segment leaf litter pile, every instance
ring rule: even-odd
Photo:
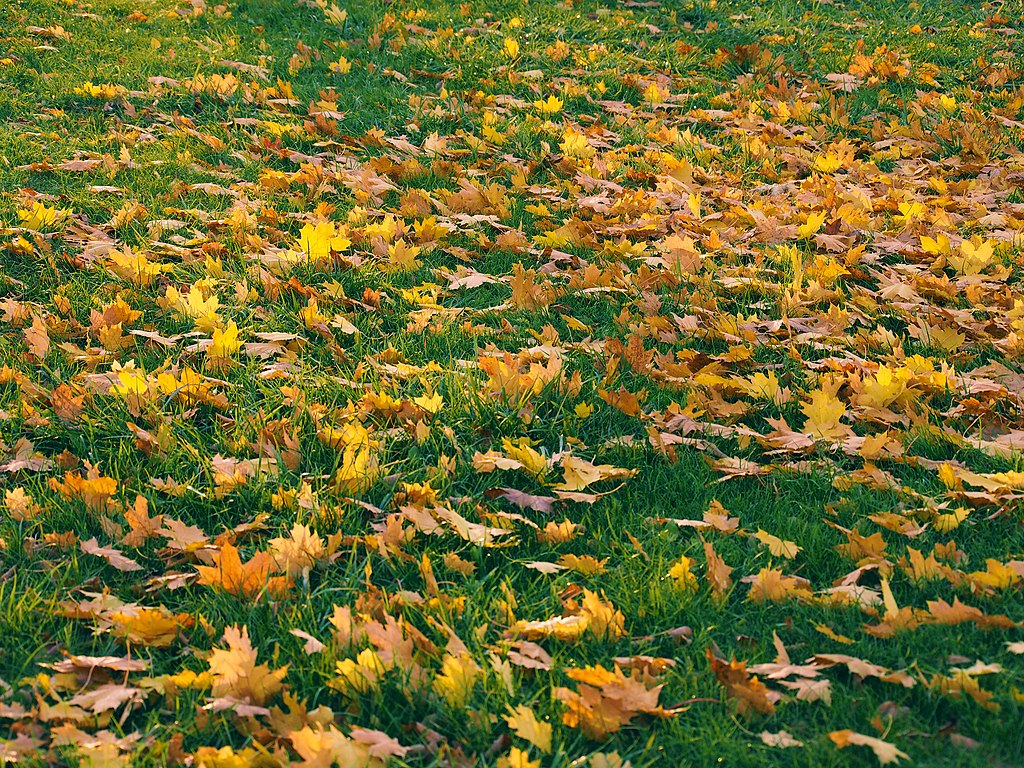
[[[710,3],[672,10],[655,2],[351,6],[320,2],[15,1],[0,12],[0,261],[0,760],[25,764],[249,766],[536,766],[1020,764],[1024,699],[1024,372],[1024,70],[1014,5]]]

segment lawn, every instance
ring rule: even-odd
[[[733,1],[330,2],[301,0],[6,0],[0,17],[0,762],[94,766],[487,766],[525,768],[689,766],[1016,766],[1024,763],[1024,91],[1023,3]]]

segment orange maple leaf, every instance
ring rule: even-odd
[[[772,713],[775,708],[775,703],[780,697],[778,692],[770,690],[756,677],[749,673],[745,662],[734,660],[728,661],[718,657],[710,647],[707,654],[712,670],[721,686],[725,689],[727,695],[736,701],[737,709],[740,714],[753,710],[766,714]]]
[[[195,566],[200,575],[199,583],[208,586],[218,586],[235,596],[254,597],[265,589],[267,593],[277,597],[283,595],[291,585],[291,579],[287,576],[269,576],[277,567],[274,557],[270,552],[258,552],[247,562],[243,563],[240,558],[238,549],[229,542],[225,542],[220,551],[213,555],[214,566]]]

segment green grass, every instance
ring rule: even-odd
[[[0,466],[36,453],[51,465],[0,471],[0,737],[24,764],[99,760],[100,751],[60,741],[71,728],[142,740],[109,748],[137,765],[217,763],[202,748],[232,748],[252,764],[300,763],[281,717],[208,711],[209,688],[166,689],[168,676],[203,671],[228,626],[246,625],[261,662],[287,668],[286,689],[312,710],[328,706],[338,729],[375,728],[413,748],[397,765],[500,765],[514,745],[551,768],[578,766],[596,752],[614,752],[634,766],[873,765],[866,747],[837,750],[826,734],[845,729],[885,738],[921,765],[1012,766],[1023,762],[1024,658],[1007,651],[1022,630],[928,623],[881,639],[862,631],[878,617],[819,599],[753,603],[744,579],[770,567],[807,580],[818,596],[862,564],[839,552],[847,529],[885,538],[885,557],[870,563],[859,582],[917,610],[940,598],[1024,622],[1020,576],[997,588],[972,587],[965,574],[1024,559],[1020,498],[1011,486],[986,497],[942,483],[939,462],[986,474],[1023,469],[1018,457],[993,456],[937,431],[989,440],[1022,427],[1015,303],[1022,301],[1020,177],[1024,111],[1021,34],[1003,34],[1022,18],[1022,5],[858,2],[554,3],[354,3],[337,25],[314,2],[227,0],[224,9],[165,0],[9,0],[0,16]],[[891,435],[914,460],[876,462],[909,491],[863,482],[865,461],[821,440],[806,456],[778,454],[756,440],[693,432],[715,446],[680,444],[666,457],[647,440],[681,409],[699,421],[770,433],[777,418],[800,430],[803,404],[833,370],[854,433],[876,435],[887,426],[856,413],[856,388],[876,363],[899,367],[914,353],[961,375],[991,363],[1008,367],[1005,392],[968,391],[958,378],[895,404]],[[578,688],[566,672],[639,654],[671,659],[659,703],[693,702],[673,718],[638,717],[601,744],[564,722],[556,687]],[[741,714],[710,671],[707,648],[754,665],[774,660],[773,632],[797,664],[819,653],[848,654],[915,677],[910,688],[827,668],[832,704],[785,697],[771,714]],[[301,522],[338,546],[282,595],[237,595],[197,583],[195,569],[231,540],[248,560]],[[594,483],[594,502],[557,501],[550,516],[486,494],[504,486],[549,497],[563,470],[476,472],[473,457],[525,436],[538,448],[637,471],[629,480]],[[352,696],[331,686],[336,664],[366,648],[333,642],[330,616],[339,605],[376,621],[398,616],[417,638],[417,674],[393,669],[372,689]],[[551,670],[501,669],[510,619],[543,620],[572,611],[575,586],[599,592],[625,616],[623,637],[538,641],[553,658]],[[413,483],[430,483],[439,501],[474,522],[511,527],[511,547],[481,547],[451,533],[416,534],[389,549],[378,541]],[[235,322],[246,344],[262,333],[294,334],[291,351],[266,359],[237,352],[223,371],[193,346],[213,330],[165,307],[169,286],[186,294],[197,282],[219,298],[219,328]],[[141,688],[139,705],[97,715],[45,712],[107,678],[72,680],[47,667],[70,655],[144,658],[148,672],[110,678]],[[580,387],[553,384],[512,406],[489,393],[479,358],[555,346]],[[822,209],[850,245],[832,255],[851,269],[822,297],[805,291],[787,308],[795,266],[775,245],[793,245],[805,271],[830,253],[794,232],[775,238],[750,210],[785,228]],[[368,407],[358,417],[378,442],[379,475],[362,488],[338,489],[345,456],[316,437],[321,427],[349,424],[365,391],[403,400],[405,417]],[[122,641],[100,620],[70,617],[68,607],[101,596],[190,617],[169,647]],[[132,363],[146,373],[191,368],[212,379],[223,405],[185,403],[172,386],[137,407],[103,387],[103,375]],[[919,249],[920,236],[943,232],[998,243],[984,281],[944,292],[937,279],[959,277]],[[259,256],[294,246],[304,223],[343,223],[354,245],[339,259],[300,263],[283,276],[260,270]],[[366,234],[389,216],[405,227],[409,244],[428,215],[451,225],[413,271],[382,270],[388,242]],[[733,571],[733,586],[717,601],[704,578],[705,552],[696,531],[670,520],[700,520],[714,499],[740,519],[741,535],[704,534]],[[137,493],[153,514],[199,528],[210,541],[200,552],[171,551],[160,533],[136,545],[121,543]],[[452,631],[481,670],[465,704],[450,705],[432,687]],[[256,458],[266,429],[282,469],[220,492],[213,457]],[[909,546],[927,555],[951,540],[967,557],[954,578],[914,582],[898,564]],[[885,44],[910,71],[847,91],[831,87],[857,50],[881,60]],[[676,277],[656,262],[657,244],[673,232],[694,237],[706,259],[701,273]],[[115,275],[97,246],[105,237],[168,268],[148,285]],[[998,712],[927,683],[978,660],[1001,668],[975,678]],[[521,703],[555,727],[549,756],[510,733],[502,716]],[[90,464],[117,483],[108,509],[61,491],[59,482]],[[793,396],[779,405],[746,395],[712,375],[733,379],[772,370]],[[556,291],[549,307],[515,304],[507,282],[519,263]],[[526,565],[570,554],[607,559],[604,572],[542,574]],[[121,345],[102,336],[93,317],[120,299],[143,315],[123,324]],[[683,159],[693,168],[701,216],[663,180]],[[312,295],[328,320],[342,314],[357,332],[318,333],[299,317]],[[920,316],[966,336],[954,351],[909,333]],[[547,545],[512,512],[540,526],[567,518],[581,527],[573,541]],[[770,467],[768,474],[727,479],[710,464],[718,452]],[[596,159],[573,166],[559,146],[569,125],[587,134]],[[142,566],[123,573],[79,546],[93,536]],[[68,215],[31,233],[18,220],[36,199]],[[926,505],[976,506],[960,526],[940,533]],[[876,516],[893,511],[931,525],[914,539],[880,526]],[[750,535],[762,529],[803,548],[793,561],[774,557]],[[693,559],[698,589],[682,591],[667,574],[681,556]],[[845,140],[855,161],[820,172],[811,163]],[[623,389],[641,396],[639,415],[621,412],[598,395]],[[448,290],[451,274],[465,266],[500,282]],[[470,180],[497,193],[483,205],[449,198]],[[35,356],[25,334],[35,316],[46,324],[50,349]],[[217,74],[239,79],[228,96],[187,84]],[[636,335],[654,362],[632,368],[621,348]],[[785,729],[803,748],[769,748],[757,734]],[[409,401],[435,391],[444,401],[436,416],[417,412]],[[738,315],[763,324],[752,339],[724,331]],[[925,219],[901,226],[899,203],[925,202]],[[655,107],[644,91],[657,77],[676,101]],[[315,508],[273,501],[309,485]],[[107,223],[130,201],[146,209],[122,227]],[[533,239],[573,226],[554,254]],[[309,633],[327,645],[309,656],[291,629]],[[565,105],[545,118],[531,104],[556,94]],[[90,171],[46,169],[78,158],[102,161]],[[596,203],[589,176],[622,188]],[[921,302],[880,292],[888,280],[915,291]],[[19,488],[39,507],[25,519],[14,511]],[[467,576],[444,565],[451,553],[476,566]],[[180,496],[153,487],[151,477],[188,486]],[[117,94],[83,95],[84,83],[116,85]],[[801,321],[820,321],[849,315],[814,336]],[[283,191],[265,184],[268,169],[291,179]],[[182,337],[165,346],[129,331]],[[328,69],[343,54],[353,66],[346,75]],[[502,51],[506,37],[520,43],[514,61]],[[693,636],[683,644],[668,632],[686,625]],[[526,247],[497,239],[518,229]],[[434,285],[437,306],[415,302]],[[428,558],[440,593],[422,574]],[[157,436],[147,446],[129,424]],[[433,133],[448,145],[428,152]],[[853,641],[829,639],[817,624]]]

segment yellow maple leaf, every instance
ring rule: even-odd
[[[301,765],[307,768],[329,768],[334,765],[343,768],[380,768],[392,757],[403,758],[409,750],[383,732],[364,728],[354,728],[348,736],[333,726],[318,722],[313,725],[305,725],[299,730],[289,731],[287,735],[294,750],[303,761]]]
[[[305,327],[311,330],[315,330],[321,326],[326,326],[330,321],[329,317],[320,312],[318,301],[311,296],[308,300],[307,305],[299,310],[299,317]]]
[[[586,630],[600,640],[615,640],[625,635],[624,620],[623,614],[611,603],[602,599],[597,593],[584,589],[581,604],[582,610],[581,614],[586,620]]]
[[[681,236],[674,234],[664,239],[660,244],[665,252],[665,265],[675,274],[679,275],[696,273],[700,271],[703,263],[704,257],[693,238],[687,235]]]
[[[504,716],[505,721],[517,736],[527,741],[545,753],[551,753],[552,737],[552,727],[550,723],[538,719],[533,710],[524,705],[519,705],[515,708],[510,710],[510,714]]]
[[[917,221],[921,219],[927,214],[928,210],[927,206],[923,203],[918,201],[902,202],[898,204],[899,215],[893,217],[894,223],[899,223],[903,232],[908,229]]]
[[[773,602],[781,602],[790,598],[805,599],[810,597],[811,593],[805,580],[791,576],[787,576],[777,569],[762,568],[751,581],[751,587],[747,599],[754,603]]]
[[[341,9],[335,2],[328,6],[325,0],[317,0],[317,5],[323,9],[326,20],[334,25],[339,26],[344,24],[348,17],[347,9]]]
[[[802,431],[806,434],[821,439],[832,440],[849,435],[849,427],[839,422],[846,412],[846,406],[833,395],[827,393],[820,389],[808,393],[810,400],[802,404],[801,409],[806,418]]]
[[[316,224],[307,223],[301,228],[297,243],[297,247],[305,253],[309,261],[316,263],[329,259],[331,252],[343,252],[351,246],[351,241],[337,230],[334,224],[329,221],[323,221]]]
[[[912,370],[908,367],[892,367],[882,364],[874,377],[865,379],[856,401],[858,405],[879,408],[887,407],[904,395],[914,375]]]
[[[940,233],[936,239],[925,235],[920,236],[921,247],[924,252],[932,255],[941,256],[948,256],[952,253],[950,238],[945,234]]]
[[[642,98],[646,102],[652,104],[660,104],[665,102],[669,94],[667,90],[656,83],[652,82],[645,87]]]
[[[287,189],[290,184],[290,176],[280,171],[272,169],[264,169],[261,173],[259,180],[260,186],[267,190],[274,191],[282,191]]]
[[[409,245],[404,239],[400,239],[388,246],[388,259],[381,264],[382,268],[385,272],[409,272],[417,270],[422,266],[422,262],[417,258],[421,249],[417,246]]]
[[[784,390],[779,379],[774,371],[763,372],[759,371],[751,375],[749,380],[742,380],[735,382],[744,388],[747,394],[757,400],[773,402],[778,405],[785,403],[791,396],[788,390]]]
[[[547,470],[547,457],[533,448],[529,438],[523,437],[514,442],[508,438],[502,439],[502,446],[505,453],[508,457],[520,462],[524,470],[535,477],[539,477]]]
[[[212,344],[207,348],[206,352],[207,358],[228,358],[239,351],[241,347],[241,343],[239,339],[239,329],[234,321],[230,321],[225,330],[214,329],[212,336]]]
[[[571,642],[580,639],[587,630],[588,617],[581,615],[554,617],[546,620],[530,621],[519,621],[511,628],[510,633],[518,637],[523,637],[527,639],[552,638],[565,642]]]
[[[318,534],[312,531],[305,525],[297,523],[292,528],[289,536],[275,538],[270,541],[270,547],[279,568],[291,576],[297,576],[310,569],[326,557],[328,553],[323,540]]]
[[[480,667],[476,663],[468,654],[462,653],[458,655],[447,654],[442,664],[442,670],[435,678],[433,682],[433,688],[436,693],[444,698],[450,707],[456,709],[464,707],[481,673]]]
[[[439,412],[444,405],[444,400],[442,396],[436,392],[427,394],[413,398],[412,402],[428,413],[435,414]]]
[[[318,431],[318,437],[321,442],[341,452],[341,463],[334,477],[334,482],[342,489],[350,493],[359,493],[372,485],[377,479],[379,472],[379,466],[376,454],[377,442],[371,438],[369,431],[358,421],[354,420],[339,428],[328,426]]]
[[[110,83],[93,84],[91,81],[85,81],[83,85],[74,89],[75,94],[105,100],[112,100],[125,91],[123,86]]]
[[[561,111],[565,103],[553,95],[544,100],[537,100],[533,102],[534,108],[543,115],[554,115]]]
[[[616,732],[642,713],[665,718],[674,716],[677,710],[666,710],[657,704],[662,685],[653,685],[652,675],[635,669],[628,678],[617,664],[612,671],[598,665],[592,667],[567,669],[567,676],[579,684],[579,692],[566,688],[557,688],[553,691],[554,697],[567,707],[562,720],[566,726],[580,729],[587,737],[596,740],[604,740],[610,734]],[[605,765],[615,764],[608,761]]]
[[[947,533],[957,528],[970,514],[970,509],[962,507],[960,507],[950,513],[936,514],[933,520],[933,525],[936,531],[940,533]]]
[[[590,485],[601,480],[629,478],[636,474],[636,470],[629,470],[606,464],[596,465],[589,461],[567,454],[563,458],[561,464],[564,474],[564,481],[554,487],[559,490],[566,491],[582,491]]]
[[[698,586],[697,579],[694,573],[692,572],[693,560],[685,556],[681,556],[679,560],[669,570],[668,575],[679,589],[685,592],[692,592],[697,590]]]
[[[538,541],[547,544],[558,544],[570,541],[578,535],[579,525],[568,520],[563,520],[560,524],[553,521],[549,521],[542,530],[538,531],[537,536]]]
[[[68,498],[74,498],[81,499],[90,510],[97,511],[105,511],[112,506],[112,497],[118,489],[118,483],[115,478],[101,475],[97,467],[90,467],[85,478],[76,473],[68,473],[62,482],[51,480],[51,486]]]
[[[955,270],[958,275],[971,276],[980,274],[994,261],[994,245],[993,241],[983,239],[978,234],[968,240],[961,241],[959,253],[947,257],[947,263]]]
[[[910,759],[909,755],[884,740],[855,732],[848,729],[830,732],[828,736],[839,750],[851,745],[864,746],[870,748],[875,754],[880,764],[884,765],[897,762],[902,759]]]
[[[800,225],[797,230],[800,237],[806,239],[810,238],[819,231],[824,222],[826,215],[825,210],[820,212],[810,213],[807,218],[804,224]]]
[[[329,67],[330,71],[336,74],[348,74],[352,68],[352,63],[344,56],[340,56],[337,61],[330,63]]]
[[[565,156],[580,159],[587,159],[596,155],[596,149],[590,145],[585,135],[569,127],[563,135],[563,139],[559,146]]]
[[[33,501],[33,497],[21,486],[12,490],[5,490],[4,495],[4,504],[11,518],[16,521],[22,522],[30,520],[37,516],[42,509]]]
[[[541,760],[530,760],[528,752],[512,746],[508,755],[500,758],[497,763],[498,768],[540,768],[541,764]]]
[[[812,165],[812,169],[821,173],[827,174],[831,174],[842,168],[843,162],[838,153],[830,151],[824,155],[819,155]]]
[[[60,221],[67,217],[69,210],[60,210],[55,207],[49,207],[38,201],[33,201],[31,208],[18,210],[18,215],[21,222],[21,226],[32,231],[43,232],[47,231],[53,227]]]
[[[108,618],[113,626],[113,631],[135,645],[146,645],[154,647],[168,647],[174,642],[182,629],[193,626],[195,620],[187,614],[174,614],[161,606],[157,608],[141,607],[113,614]]]
[[[182,295],[175,287],[169,286],[160,304],[173,311],[181,318],[193,320],[197,329],[201,330],[210,331],[220,326],[221,320],[217,312],[220,305],[218,296],[211,292],[208,298],[200,286],[192,285],[186,295]]]
[[[604,573],[608,558],[598,559],[591,555],[583,555],[581,556],[570,553],[559,558],[558,565],[585,575],[595,575]]]
[[[337,677],[330,682],[331,686],[342,691],[359,694],[366,693],[378,686],[378,682],[386,670],[379,656],[373,649],[368,648],[361,651],[355,659],[344,659],[336,662],[336,669]]]
[[[257,664],[258,652],[252,646],[247,627],[229,626],[225,630],[223,639],[228,648],[214,648],[207,662],[213,679],[212,694],[217,697],[231,697],[261,705],[282,688],[282,682],[287,673],[288,666],[272,671],[267,664]]]
[[[754,537],[768,548],[772,555],[789,559],[795,558],[802,548],[795,544],[794,542],[781,539],[759,528]]]
[[[50,347],[50,342],[47,325],[44,319],[39,315],[34,315],[31,325],[23,331],[26,343],[30,354],[37,360],[42,361],[48,354]]]
[[[230,746],[226,746],[218,748],[210,746],[204,746],[197,749],[193,758],[198,766],[205,768],[248,768],[258,763],[260,755],[255,749],[248,747],[237,750]],[[90,763],[97,765],[94,757]],[[123,764],[120,760],[115,765]]]
[[[987,589],[1005,589],[1021,581],[1022,577],[1013,567],[993,558],[986,558],[986,571],[975,571],[967,575],[972,583]]]
[[[317,723],[315,727],[307,725],[300,729],[289,733],[293,749],[304,760],[303,765],[312,766],[344,766],[354,768],[367,768],[372,764],[368,747],[353,740],[332,725],[325,728],[323,724]]]

